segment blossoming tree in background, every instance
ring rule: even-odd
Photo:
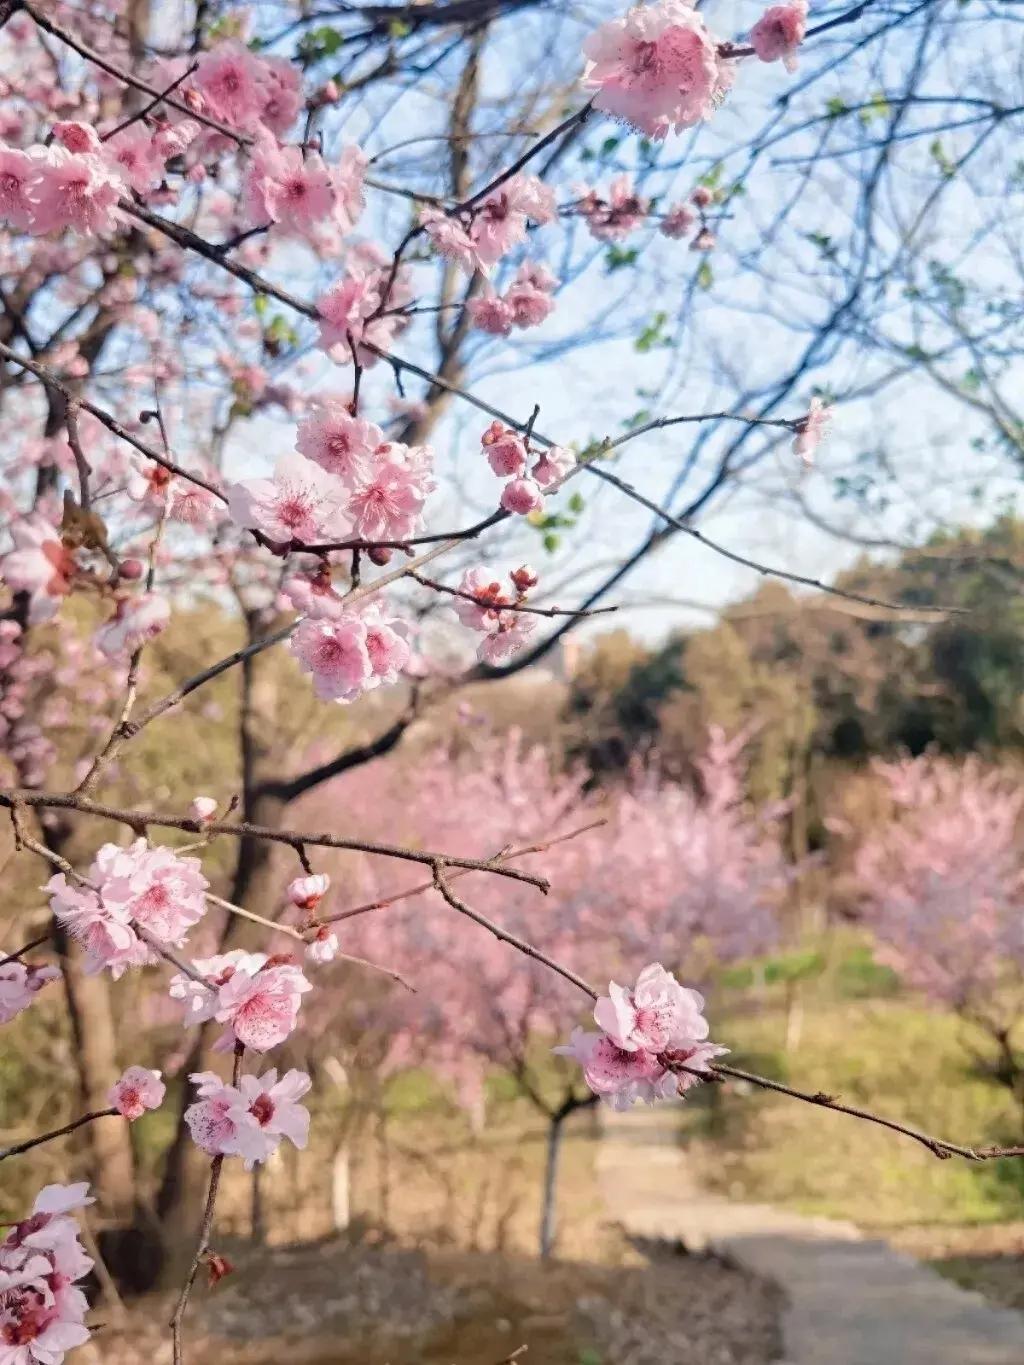
[[[700,997],[655,960],[690,966],[690,933],[719,955],[749,947],[743,901],[760,902],[778,869],[732,798],[669,796],[649,777],[622,807],[631,848],[642,838],[694,874],[678,905],[641,869],[650,937],[607,894],[630,865],[614,834],[602,840],[603,901],[569,858],[552,949],[537,946],[549,865],[522,866],[530,845],[460,853],[464,832],[433,823],[439,843],[399,842],[385,826],[356,835],[333,814],[324,832],[294,826],[287,811],[302,796],[396,745],[414,718],[467,680],[506,675],[553,647],[660,539],[648,539],[568,607],[547,602],[519,548],[579,515],[561,490],[600,483],[658,518],[658,538],[682,530],[744,468],[782,442],[809,464],[828,418],[806,383],[824,338],[731,407],[620,417],[621,435],[546,431],[528,382],[492,401],[477,384],[499,343],[554,362],[606,325],[585,303],[587,268],[635,263],[621,241],[641,230],[688,263],[690,294],[711,280],[708,257],[734,212],[715,175],[693,176],[664,204],[641,183],[679,135],[743,105],[748,74],[778,60],[791,72],[803,42],[859,20],[863,5],[813,26],[800,0],[751,14],[748,42],[714,34],[701,10],[670,0],[589,21],[559,68],[494,100],[488,32],[502,5],[340,10],[337,28],[302,9],[245,14],[214,6],[70,5],[1,0],[0,225],[3,229],[0,399],[4,426],[0,733],[14,852],[48,867],[47,912],[0,963],[3,1016],[22,1015],[63,976],[82,1107],[72,1122],[0,1152],[4,1160],[85,1128],[97,1196],[113,1222],[130,1223],[138,1205],[129,1125],[165,1099],[161,1075],[117,1049],[117,995],[135,987],[165,996],[191,1039],[157,1209],[194,1219],[187,1153],[207,1166],[198,1236],[170,1325],[175,1365],[186,1360],[184,1322],[192,1286],[210,1252],[223,1162],[263,1163],[282,1141],[306,1143],[308,1075],[267,1058],[301,1026],[319,967],[337,951],[316,915],[324,849],[421,869],[449,916],[444,945],[456,966],[480,951],[518,1024],[537,989],[542,1030],[556,1029],[554,997],[592,1000],[599,1032],[569,1045],[594,1093],[650,1100],[735,1071],[717,1060]],[[56,1365],[89,1335],[77,1282],[87,1269],[70,1212],[87,1202],[83,1188],[47,1187],[0,1247],[0,1357],[14,1365]],[[137,760],[151,726],[172,727],[225,676],[239,684],[233,755],[217,794],[170,788]],[[677,424],[733,433],[707,469],[700,435],[684,463],[706,486],[674,511],[607,467],[646,433]],[[294,772],[292,712],[396,696],[403,701],[382,732]],[[162,644],[190,608],[189,635],[217,613],[231,620],[238,638],[166,677],[153,666]],[[455,669],[415,627],[443,603],[478,662]],[[290,850],[300,926],[280,924],[269,849]],[[643,136],[596,153],[586,141],[607,114]],[[555,954],[578,950],[592,972],[636,983],[601,994]],[[428,132],[418,84],[435,71],[452,83]],[[267,715],[265,693],[281,655],[291,664],[285,700]],[[223,897],[208,874],[225,843],[236,853]],[[232,1057],[230,1078],[203,1067],[207,1045]],[[472,895],[494,899],[494,920],[452,885],[472,873]],[[457,408],[475,424],[469,435],[440,426]],[[425,765],[409,782],[418,801],[436,779]],[[936,1153],[978,1154],[914,1133]],[[267,951],[237,946],[242,922]],[[564,332],[545,344],[528,333],[557,323]],[[602,160],[599,184],[578,183],[592,160]],[[693,861],[683,830],[693,816]],[[460,448],[442,459],[440,436]]]
[[[995,1046],[992,1074],[1010,1089],[1023,1107],[1022,1064],[1018,1032],[1024,993],[1024,857],[1020,843],[1023,800],[1018,773],[987,766],[973,758],[963,762],[924,757],[878,767],[891,803],[891,814],[864,838],[854,854],[853,872],[864,918],[883,947],[885,958],[909,984],[981,1029]]]

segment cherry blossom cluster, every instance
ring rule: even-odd
[[[311,1088],[310,1076],[293,1068],[279,1079],[273,1067],[262,1076],[241,1075],[237,1086],[226,1084],[212,1072],[193,1073],[189,1078],[197,1088],[198,1100],[185,1110],[184,1118],[195,1144],[209,1155],[242,1156],[247,1171],[268,1159],[286,1137],[299,1150],[307,1145],[310,1117],[306,1108],[298,1102]]]
[[[0,1246],[0,1362],[4,1365],[61,1365],[66,1352],[87,1343],[91,1334],[85,1323],[89,1303],[78,1285],[94,1264],[81,1245],[79,1227],[71,1212],[93,1202],[86,1183],[71,1185],[48,1185],[38,1193],[28,1217],[9,1226],[9,1231]]]
[[[707,221],[706,210],[716,202],[716,192],[704,185],[697,185],[687,202],[680,202],[655,215],[651,200],[636,193],[631,175],[622,174],[613,178],[606,191],[583,185],[577,187],[577,196],[571,211],[585,220],[592,236],[601,241],[617,242],[626,238],[650,217],[658,219],[658,229],[665,237],[674,240],[686,237],[696,228],[690,244],[692,250],[709,251],[715,246],[715,236]]]
[[[154,846],[142,837],[126,848],[106,843],[99,850],[82,886],[72,885],[62,872],[55,875],[46,886],[53,914],[85,948],[87,971],[97,972],[108,966],[115,980],[129,968],[157,961],[156,953],[136,931],[139,926],[161,945],[183,947],[188,931],[205,915],[208,884],[198,859],[180,855],[165,846]]]
[[[452,604],[461,623],[483,635],[478,651],[478,658],[495,666],[507,660],[526,644],[536,627],[536,618],[516,608],[523,607],[529,593],[540,581],[536,571],[528,564],[509,572],[511,591],[503,586],[500,579],[483,567],[471,568],[464,573],[459,585],[459,595]]]
[[[319,319],[319,346],[335,363],[372,367],[379,359],[373,347],[386,350],[411,319],[406,311],[414,296],[410,275],[404,267],[393,268],[391,260],[373,243],[359,243],[348,250],[343,274],[315,301]]]
[[[535,176],[519,174],[507,179],[475,205],[450,212],[434,207],[423,209],[420,222],[437,253],[451,260],[471,275],[478,270],[487,276],[495,265],[514,248],[525,243],[529,221],[542,226],[555,221],[558,212],[553,190]]]
[[[583,75],[583,86],[595,92],[594,107],[619,118],[647,136],[660,139],[710,118],[732,87],[737,66],[731,47],[716,38],[691,0],[659,0],[656,4],[634,5],[624,16],[606,23],[584,41],[583,49],[587,62]],[[762,62],[782,59],[791,71],[805,31],[807,6],[804,0],[793,0],[789,4],[770,7],[751,31],[752,50]]]
[[[0,1024],[9,1022],[30,1005],[38,993],[47,983],[60,977],[58,968],[46,965],[25,964],[20,961],[12,961],[0,966]]]
[[[657,962],[642,970],[632,991],[610,982],[609,994],[598,999],[593,1014],[601,1032],[574,1029],[570,1043],[554,1050],[581,1063],[588,1087],[615,1109],[626,1109],[638,1101],[649,1103],[684,1092],[701,1079],[694,1072],[706,1072],[711,1061],[728,1050],[708,1041],[709,1025],[703,1015],[704,997],[682,985]]]
[[[541,508],[545,489],[552,488],[561,482],[577,464],[574,454],[563,446],[550,446],[540,451],[529,468],[532,455],[527,439],[495,420],[481,436],[481,445],[493,473],[507,480],[501,494],[500,506],[512,514],[529,515]]]
[[[468,302],[467,309],[471,320],[478,329],[493,335],[508,336],[513,328],[526,329],[540,325],[554,309],[553,295],[560,281],[541,263],[527,261],[520,266],[512,282],[503,294],[498,294],[489,281],[485,281],[482,291]]]
[[[328,398],[319,404],[312,415],[297,426],[296,450],[281,457],[271,478],[242,480],[228,486],[229,505],[233,519],[241,527],[261,531],[274,545],[285,548],[293,543],[310,544],[350,536],[371,541],[404,541],[415,534],[427,498],[434,488],[433,452],[430,446],[412,446],[386,440],[379,426],[351,415],[349,405]]]
[[[224,954],[193,961],[193,976],[180,973],[172,977],[169,988],[170,998],[184,1002],[186,1024],[198,1024],[212,1019],[226,1026],[215,1046],[216,1050],[225,1051],[239,1044],[258,1052],[264,1052],[284,1042],[297,1025],[302,995],[313,988],[289,955],[271,956],[237,949]]]
[[[0,572],[11,591],[28,594],[28,624],[39,624],[54,617],[63,599],[78,585],[95,589],[104,597],[112,593],[115,614],[96,631],[93,641],[102,655],[109,659],[124,658],[165,629],[170,619],[170,604],[161,594],[132,590],[127,586],[145,572],[140,561],[129,558],[120,562],[113,586],[79,564],[74,547],[68,545],[45,515],[38,513],[17,520],[9,527],[14,548],[0,559]],[[10,645],[16,640],[17,623],[2,623]]]
[[[311,674],[314,692],[320,699],[346,704],[382,685],[393,685],[412,659],[407,624],[389,614],[386,603],[378,596],[349,606],[331,587],[330,569],[325,565],[315,577],[296,576],[283,584],[282,597],[306,616],[291,634],[289,648],[303,670]]]

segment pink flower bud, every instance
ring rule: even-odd
[[[390,561],[393,555],[393,549],[386,547],[372,547],[367,552],[369,560],[376,566],[381,567],[386,566]]]
[[[210,821],[217,812],[217,801],[207,796],[195,796],[190,805],[190,811],[192,818],[203,823]]]
[[[318,930],[314,939],[307,944],[305,956],[308,960],[321,965],[331,962],[340,950],[337,935],[324,926]]]
[[[691,196],[691,200],[698,208],[703,209],[712,204],[714,197],[713,192],[705,186],[698,186],[693,192]]]
[[[540,508],[543,502],[543,496],[539,487],[531,478],[516,478],[509,481],[504,487],[501,497],[501,507],[508,511],[520,515],[527,515]]]
[[[320,902],[330,886],[330,878],[325,874],[317,874],[294,879],[287,888],[289,898],[294,905],[300,909],[313,911]]]
[[[141,579],[145,572],[145,567],[141,560],[130,558],[121,561],[119,569],[119,576],[125,580],[134,581]]]
[[[511,572],[510,576],[513,583],[519,593],[525,593],[536,586],[539,581],[539,576],[536,570],[530,565],[523,565]]]

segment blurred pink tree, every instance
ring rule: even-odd
[[[997,1046],[994,1075],[1024,1102],[1022,1059],[1013,1039],[1024,999],[1024,847],[1020,841],[1024,795],[1018,773],[986,765],[973,756],[962,763],[931,757],[877,764],[891,800],[891,816],[866,836],[855,854],[854,872],[866,919],[881,944],[885,958],[909,984],[981,1028]]]
[[[384,763],[339,779],[319,792],[316,802],[366,816],[413,846],[442,846],[469,858],[515,849],[519,866],[541,868],[553,885],[547,898],[515,882],[496,890],[486,877],[471,872],[458,882],[458,896],[475,910],[583,976],[600,980],[612,969],[631,979],[638,963],[653,955],[691,980],[706,980],[717,964],[761,951],[773,940],[778,905],[790,875],[770,818],[762,819],[745,803],[741,781],[742,744],[715,731],[699,764],[699,791],[662,780],[654,766],[636,770],[628,785],[614,793],[591,791],[584,769],[559,770],[542,747],[524,747],[519,733],[482,736],[461,752],[441,749],[417,769],[416,783],[399,763]],[[463,936],[457,961],[452,955],[452,913],[433,889],[388,901],[407,888],[400,875],[367,862],[359,871],[360,894],[373,896],[372,907],[335,922],[343,948],[400,970],[416,992],[393,988],[375,1008],[377,1026],[386,1012],[390,1068],[427,1067],[454,1084],[463,1105],[482,1118],[485,1078],[495,1070],[509,1077],[549,1124],[540,1236],[541,1254],[549,1255],[554,1241],[557,1168],[565,1119],[595,1102],[574,1067],[549,1051],[579,1018],[578,992],[540,963],[528,962],[485,927]],[[326,1008],[347,1008],[334,992],[324,992]]]

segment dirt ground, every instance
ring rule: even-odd
[[[929,1263],[935,1270],[964,1287],[978,1292],[998,1304],[1024,1311],[1024,1221],[969,1227],[924,1227],[909,1228],[889,1237],[895,1245]]]
[[[193,1365],[384,1365],[498,1365],[512,1358],[526,1365],[766,1365],[779,1355],[777,1291],[716,1259],[688,1256],[666,1247],[640,1253],[624,1247],[631,1265],[614,1266],[559,1262],[544,1266],[535,1260],[491,1253],[430,1252],[328,1241],[317,1244],[261,1250],[228,1247],[238,1273],[211,1291],[200,1280],[190,1312],[187,1360]],[[171,1358],[164,1322],[169,1314],[168,1300],[154,1297],[129,1309],[124,1326],[111,1321],[95,1340],[96,1359],[106,1365],[162,1365]]]

